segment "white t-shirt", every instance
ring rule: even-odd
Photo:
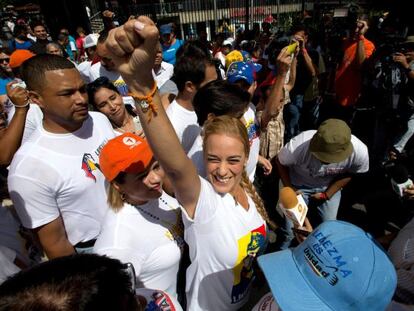
[[[181,224],[181,214],[178,202],[164,192],[159,199],[152,200],[143,205],[135,207],[126,203],[118,212],[108,209],[101,232],[94,246],[94,252],[115,258],[125,263],[133,263],[137,278],[137,287],[156,288],[165,291],[176,297],[177,276],[181,254],[181,248],[184,242],[183,237],[176,234],[172,228]]]
[[[114,132],[107,118],[101,113],[91,112],[89,117],[76,132],[64,134],[55,134],[45,131],[42,126],[38,127],[28,140],[16,153],[10,166],[8,181],[10,194],[19,217],[24,227],[29,228],[36,228],[49,223],[61,216],[63,220],[69,241],[73,245],[96,238],[100,231],[104,215],[108,208],[106,200],[105,178],[99,169],[99,153],[108,140],[114,138]]]
[[[183,210],[183,220],[185,228],[185,239],[189,246],[191,265],[187,268],[186,281],[187,305],[189,310],[237,310],[242,307],[247,300],[249,295],[251,282],[254,275],[252,265],[256,257],[264,251],[266,243],[266,225],[249,196],[249,207],[247,211],[234,200],[233,196],[229,194],[221,195],[217,193],[209,182],[201,177],[201,188],[194,219],[189,218]]]
[[[181,311],[183,310],[181,306],[175,298],[160,290],[149,289],[145,288],[140,288],[135,291],[136,296],[140,296],[144,297],[146,301],[146,305],[142,306],[142,310],[149,311]]]
[[[104,66],[103,67],[99,61],[90,67],[89,77],[90,83],[100,77],[107,77],[116,87],[123,98],[124,104],[129,104],[133,106],[135,105],[134,99],[130,96],[128,96],[128,87],[123,79],[120,74],[116,71],[108,71]]]
[[[89,83],[93,81],[90,80],[90,74],[92,63],[92,61],[87,61],[89,60],[85,61],[84,61],[78,65],[77,64],[77,68],[80,74],[82,79],[85,83]]]
[[[37,104],[30,104],[30,107],[27,113],[24,131],[22,139],[22,144],[26,142],[31,135],[38,127],[42,125],[43,115],[43,114],[40,108]],[[15,113],[15,109],[14,104],[10,103],[11,104],[8,108],[8,123],[10,123]]]
[[[154,70],[152,70],[153,77],[155,80],[159,89],[163,84],[170,79],[173,75],[174,70],[174,66],[173,65],[166,62],[162,61],[161,66],[158,72],[156,74]]]
[[[264,295],[257,304],[253,307],[251,311],[281,311],[281,310],[278,305],[273,296],[272,293],[267,293],[269,294]]]
[[[250,148],[249,156],[246,168],[247,173],[249,178],[253,183],[259,155],[260,140],[259,135],[259,129],[255,115],[255,108],[251,103],[248,109],[244,115],[245,123],[248,133],[249,138]],[[203,137],[199,134],[187,154],[194,164],[198,172],[201,177],[206,178],[207,174],[206,171],[204,158],[203,153]]]
[[[289,167],[289,173],[292,185],[307,188],[322,187],[326,187],[339,175],[347,173],[360,173],[367,172],[369,168],[369,159],[367,146],[356,137],[352,135],[351,140],[354,149],[352,154],[345,160],[338,163],[324,164],[312,155],[309,151],[309,147],[311,139],[317,130],[310,130],[301,133],[292,139],[281,150],[277,156],[281,164]]]
[[[196,113],[185,108],[178,104],[176,100],[173,100],[166,110],[166,112],[173,126],[181,144],[185,152],[188,153],[196,138],[199,134],[201,130],[197,122],[197,117]]]

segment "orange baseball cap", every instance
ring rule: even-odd
[[[111,140],[102,148],[99,158],[100,169],[108,181],[112,181],[117,177],[120,172],[133,173],[138,174],[144,172],[150,163],[153,157],[153,154],[146,140],[132,133],[126,133]]]
[[[20,67],[23,63],[23,62],[32,57],[36,55],[34,54],[28,50],[24,50],[20,49],[22,50],[15,50],[10,56],[10,60],[9,64],[11,68],[15,68]]]

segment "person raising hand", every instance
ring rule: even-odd
[[[193,164],[184,152],[163,108],[151,72],[154,61],[159,34],[155,25],[149,18],[142,16],[111,31],[105,43],[106,56],[111,58],[127,84],[136,102],[136,107],[147,139],[155,157],[172,181],[176,197],[183,208],[183,220],[185,228],[185,237],[190,249],[191,264],[187,270],[187,306],[189,310],[239,310],[248,299],[250,287],[254,274],[252,267],[256,257],[264,251],[269,230],[267,223],[273,228],[275,227],[267,215],[262,202],[248,178],[245,169],[250,146],[245,126],[237,119],[228,116],[212,117],[204,124],[203,148],[207,179],[199,177]]]

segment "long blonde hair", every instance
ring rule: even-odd
[[[223,134],[240,139],[244,147],[244,151],[247,158],[248,158],[250,150],[250,144],[246,128],[240,120],[226,115],[219,116],[207,121],[204,125],[203,132],[203,150],[206,150],[206,144],[208,137],[214,134]],[[254,186],[249,179],[245,170],[244,170],[242,175],[241,186],[251,198],[255,204],[257,210],[261,216],[272,229],[276,229],[277,227],[275,223],[270,219],[262,201]]]

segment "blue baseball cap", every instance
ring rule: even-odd
[[[254,82],[256,77],[256,73],[260,71],[262,67],[261,65],[253,62],[249,62],[237,61],[239,62],[235,62],[231,63],[227,71],[227,79],[230,83],[234,83],[239,80],[244,80],[250,85]]]
[[[371,236],[352,224],[340,221],[326,221],[314,230],[305,241],[295,248],[264,255],[258,258],[259,265],[264,273],[273,294],[278,304],[283,311],[342,310],[385,310],[391,300],[395,290],[397,281],[395,269],[384,250],[373,240]]]
[[[165,24],[160,26],[160,34],[162,35],[166,34],[170,34],[172,31],[172,25],[170,24]]]

